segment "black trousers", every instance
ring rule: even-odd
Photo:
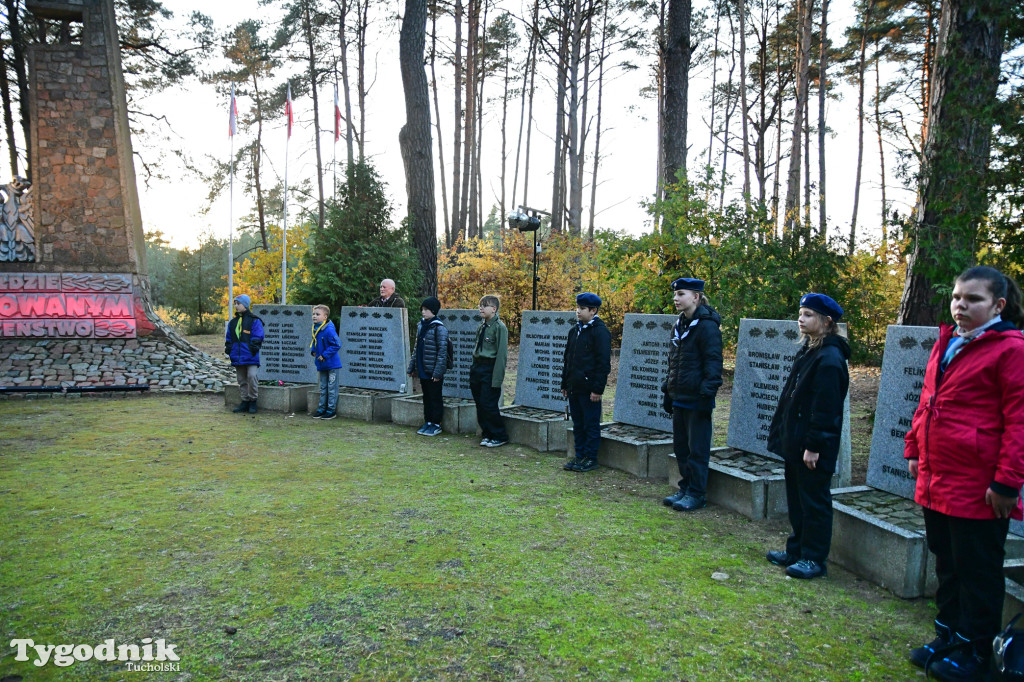
[[[679,489],[698,497],[703,497],[706,493],[712,437],[712,415],[710,411],[695,410],[673,407],[673,447],[680,475]]]
[[[470,389],[476,405],[478,423],[481,428],[483,438],[501,441],[507,441],[508,437],[503,418],[500,412],[499,404],[501,389],[492,387],[493,371],[493,364],[474,363],[471,367],[470,374]]]
[[[1009,519],[968,519],[955,517],[924,508],[924,515],[928,548],[934,555],[938,586],[935,599],[938,609],[937,620],[968,639],[975,639],[985,643],[977,649],[983,656],[991,652],[991,640],[1002,628],[1002,611],[1005,588],[1003,570],[1004,548],[1009,526]]]
[[[830,488],[832,474],[819,469],[811,470],[800,460],[785,459],[785,479],[789,519],[793,530],[787,541],[786,550],[792,556],[824,563],[828,557],[831,543],[833,510]]]
[[[581,459],[597,460],[601,436],[601,430],[602,402],[591,402],[589,390],[582,392],[569,392],[568,401],[573,427],[573,432],[575,456]]]
[[[423,404],[424,418],[425,422],[440,425],[443,414],[443,380],[436,382],[431,378],[421,379],[421,385],[423,393]]]

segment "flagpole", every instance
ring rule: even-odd
[[[228,259],[229,270],[228,274],[229,294],[229,310],[234,300],[233,291],[233,191],[234,169],[234,137],[236,126],[236,110],[234,84],[231,85],[231,99],[229,117],[230,157],[229,212],[229,226]]]
[[[286,106],[287,122],[286,157],[285,161],[284,180],[283,211],[282,252],[282,289],[281,304],[285,305],[287,301],[286,295],[287,277],[287,218],[288,166],[288,151],[290,140],[292,121],[290,83],[288,87]]]
[[[334,116],[334,145],[333,149],[334,159],[333,196],[335,206],[337,206],[337,144],[339,137],[340,126],[339,115],[340,110],[338,103],[338,85],[336,80],[334,87],[334,105],[335,109]]]

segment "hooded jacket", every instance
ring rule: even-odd
[[[225,353],[229,355],[231,364],[235,366],[252,365],[260,366],[259,351],[264,339],[264,333],[262,320],[247,309],[243,313],[235,315],[226,325]],[[238,324],[241,318],[241,335],[238,334]]]
[[[342,364],[340,356],[340,340],[332,321],[326,321],[322,328],[317,329],[317,325],[313,325],[313,336],[310,354],[314,357],[316,366],[318,371],[325,371],[342,368]]]
[[[673,331],[674,340],[669,352],[667,377],[662,385],[662,391],[668,394],[672,401],[693,405],[696,410],[710,411],[714,408],[717,391],[722,384],[722,373],[723,369],[721,323],[720,315],[710,306],[700,304],[694,312],[692,320],[680,313],[676,328],[684,338],[675,339],[676,330]]]
[[[841,336],[833,334],[825,337],[818,348],[812,350],[806,343],[797,353],[777,406],[770,428],[767,449],[790,462],[802,462],[804,450],[819,453],[817,469],[831,474],[835,474],[840,444],[845,400],[849,386],[848,359],[850,355],[850,344]]]
[[[407,374],[415,374],[422,379],[442,379],[447,370],[447,343],[449,334],[447,329],[439,318],[435,317],[428,321],[422,320],[417,325],[417,341],[415,351],[407,369]]]
[[[581,332],[578,324],[573,326],[568,333],[566,348],[563,357],[563,367],[561,381],[561,389],[571,393],[586,393],[603,394],[610,371],[610,359],[611,339],[609,329],[599,317],[595,317],[590,325]]]
[[[993,509],[984,501],[986,488],[1011,498],[1017,495],[1024,484],[1024,335],[1010,323],[1004,321],[995,325],[965,346],[951,361],[944,372],[940,372],[940,363],[954,332],[954,326],[943,325],[928,361],[919,404],[905,439],[905,458],[920,460],[914,500],[925,507],[955,517],[974,519],[994,519]],[[1019,498],[1011,518],[1022,520],[1022,506]]]

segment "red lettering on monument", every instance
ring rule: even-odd
[[[114,274],[22,274],[0,273],[0,337],[69,338],[135,338],[139,330],[136,319],[135,300],[130,275]]]

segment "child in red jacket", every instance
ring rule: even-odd
[[[906,438],[905,454],[911,475],[916,478],[915,500],[923,507],[928,548],[934,554],[938,587],[935,599],[939,611],[935,621],[936,640],[910,651],[910,662],[923,668],[934,651],[955,644],[961,645],[930,665],[929,672],[940,680],[983,680],[990,665],[993,637],[999,632],[1004,594],[1003,558],[1010,518],[1022,519],[1019,491],[1024,483],[1024,336],[1018,328],[1024,321],[1020,290],[1016,283],[993,268],[979,266],[967,270],[955,281],[950,308],[956,327],[943,325],[928,362],[919,405]]]

